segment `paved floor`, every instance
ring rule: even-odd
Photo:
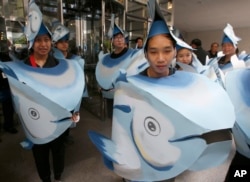
[[[100,154],[90,141],[87,135],[87,130],[94,130],[102,133],[107,136],[109,136],[111,132],[111,120],[106,119],[105,122],[98,117],[92,114],[93,113],[100,116],[100,106],[96,106],[96,110],[92,110],[92,112],[87,111],[85,108],[81,108],[81,119],[76,128],[71,129],[71,135],[75,141],[72,145],[67,145],[66,152],[65,171],[63,175],[63,182],[122,182],[122,178],[116,175],[104,166]],[[12,134],[1,132],[2,141],[0,144],[0,182],[38,182],[40,181],[36,172],[32,152],[21,148],[19,144],[25,137],[20,124],[17,124],[18,134]],[[216,168],[199,172],[185,172],[174,180],[177,182],[223,182],[229,163],[234,153],[232,149],[232,153],[226,163]]]
[[[68,182],[122,182],[122,179],[109,170],[103,165],[100,153],[97,150],[92,144],[87,135],[87,130],[95,130],[109,136],[111,127],[111,120],[102,121],[98,118],[86,110],[87,109],[82,108],[80,114],[81,112],[81,119],[75,128],[71,129],[70,134],[74,138],[74,143],[71,145],[67,145],[66,149],[66,153],[65,170],[63,176],[63,181]],[[2,142],[0,144],[0,182],[38,182],[40,181],[36,172],[35,166],[33,158],[31,151],[22,149],[19,144],[24,138],[24,134],[19,123],[16,128],[19,130],[18,134],[11,134],[4,132],[1,133]]]

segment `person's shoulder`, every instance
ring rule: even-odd
[[[201,47],[200,49],[204,54],[208,55],[210,53]]]

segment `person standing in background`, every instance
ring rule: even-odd
[[[143,47],[143,38],[141,37],[137,37],[135,40],[136,45],[135,49],[142,49]]]
[[[2,110],[4,119],[3,126],[4,131],[5,131],[12,134],[16,134],[18,131],[14,126],[14,110],[11,95],[9,84],[7,79],[3,72],[0,69],[0,89],[1,95],[0,99],[2,106]],[[8,52],[4,53],[1,53],[0,58],[0,60],[4,62],[7,61],[11,61],[11,59],[8,54]]]
[[[201,68],[203,67],[202,65],[193,51],[193,48],[185,42],[182,40],[178,38],[176,38],[177,42],[176,49],[177,52],[176,57],[176,66],[175,66],[177,70],[183,70],[182,66],[179,64],[177,63],[186,64],[190,66],[198,72],[196,73],[200,73],[203,69]]]
[[[219,47],[219,43],[215,42],[214,41],[211,45],[210,50],[209,49],[208,54],[209,58],[213,58],[217,57],[217,55]]]
[[[68,28],[61,24],[56,24],[53,29],[52,38],[52,42],[54,43],[54,47],[61,51],[64,57],[73,61],[78,61],[80,66],[81,66],[81,69],[84,69],[84,60],[79,56],[73,54],[69,52],[69,43],[70,33]],[[70,145],[74,143],[73,137],[70,134],[70,128],[74,127],[77,125],[74,123],[72,123],[72,126],[67,129],[66,132],[65,143]],[[54,51],[56,51],[55,48]]]
[[[114,90],[113,83],[115,80],[115,78],[111,78],[110,75],[105,75],[108,74],[113,74],[115,75],[116,70],[112,69],[116,67],[122,68],[122,67],[128,63],[126,63],[127,59],[125,59],[133,53],[133,49],[128,48],[127,45],[126,39],[127,35],[125,31],[121,29],[118,25],[114,24],[114,28],[112,32],[111,38],[113,49],[113,51],[109,54],[103,55],[105,56],[100,59],[100,57],[96,67],[96,77],[98,82],[101,87],[101,90],[103,98],[105,98],[107,105],[107,112],[108,118],[112,118],[113,112],[113,96]],[[108,85],[104,87],[101,82],[108,83]],[[104,74],[100,72],[106,69],[107,69]]]
[[[239,115],[236,119],[236,123],[234,128],[232,130],[233,136],[235,137],[236,151],[235,155],[233,159],[230,164],[225,180],[225,182],[231,182],[234,177],[235,171],[239,169],[245,169],[249,170],[250,164],[250,159],[249,144],[247,140],[247,134],[245,134],[241,128],[242,127],[248,128],[247,125],[240,125],[237,123],[237,119],[238,117],[242,124],[242,120],[243,121],[247,124],[249,120],[248,117],[249,108],[244,113],[245,108],[244,104],[237,100],[237,102],[241,103],[240,108],[236,107],[235,105],[236,114],[240,114]],[[235,69],[239,70],[239,67],[235,68],[234,69],[234,64],[236,64],[240,62],[241,61],[237,59],[238,57],[237,52],[238,54],[238,43],[241,39],[241,38],[235,35],[233,28],[230,24],[227,24],[227,25],[224,30],[224,33],[222,41],[222,50],[224,54],[225,55],[219,59],[218,63],[220,68],[223,69],[224,73],[228,75]],[[249,95],[248,94],[244,95],[242,91],[240,91],[240,97],[247,102],[248,102]],[[241,77],[238,77],[237,81],[238,83],[242,82],[242,80],[238,80]],[[244,80],[243,84],[248,83],[248,80]],[[250,181],[245,178],[241,179],[244,181]],[[238,89],[241,89],[235,85],[234,87]],[[246,86],[247,84],[245,85],[246,89],[249,86]],[[245,132],[250,132],[246,130]],[[228,88],[229,91],[231,89],[229,88]],[[232,92],[228,92],[231,93],[233,96]],[[249,149],[245,148],[244,147],[249,147],[247,148]],[[239,131],[241,131],[240,135]],[[243,69],[245,68],[244,66]],[[241,149],[243,148],[244,150]],[[226,89],[227,90],[227,86]]]
[[[236,55],[238,58],[238,53],[239,51],[237,46],[238,42],[239,41],[242,39],[236,36],[235,37],[234,36],[235,40],[227,35],[225,34],[224,34],[221,45],[222,47],[222,51],[224,55],[224,56],[221,57],[218,62],[220,68],[222,68],[227,65],[231,63],[231,60],[234,55]],[[228,24],[225,29],[230,29],[228,30],[233,31],[233,27],[232,26]]]
[[[191,45],[194,50],[194,52],[197,56],[197,57],[202,64],[202,65],[206,65],[206,61],[209,59],[207,51],[205,51],[202,47],[202,41],[199,39],[197,38],[192,40],[190,45]]]

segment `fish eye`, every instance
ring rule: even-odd
[[[149,134],[153,136],[158,136],[160,134],[161,130],[160,126],[158,122],[155,118],[151,117],[146,117],[144,121],[144,125],[145,129],[147,132]]]
[[[29,108],[28,113],[31,118],[35,120],[39,119],[40,118],[40,114],[39,113],[36,109],[33,108]]]

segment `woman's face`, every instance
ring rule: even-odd
[[[49,51],[50,52],[52,44],[51,46],[52,41],[51,43],[51,37],[50,39],[49,35],[45,34],[43,35],[38,35],[35,39],[33,46],[34,54],[42,56],[48,55]]]
[[[167,76],[169,71],[169,67],[176,54],[176,51],[172,41],[171,41],[169,37],[168,37],[164,34],[161,34],[154,36],[148,40],[147,46],[145,54],[146,58],[147,58],[150,65],[149,70],[150,68],[150,72],[152,75],[152,77],[158,77]]]
[[[190,64],[192,61],[192,51],[188,49],[184,48],[181,49],[177,51],[176,61],[179,62],[186,64]]]
[[[223,43],[222,46],[222,50],[225,55],[230,56],[231,56],[236,53],[236,49],[233,44],[228,42],[229,43]]]
[[[69,47],[69,45],[68,40],[61,40],[59,41],[54,45],[58,48],[56,49],[58,49],[62,51],[63,52],[67,52]]]

